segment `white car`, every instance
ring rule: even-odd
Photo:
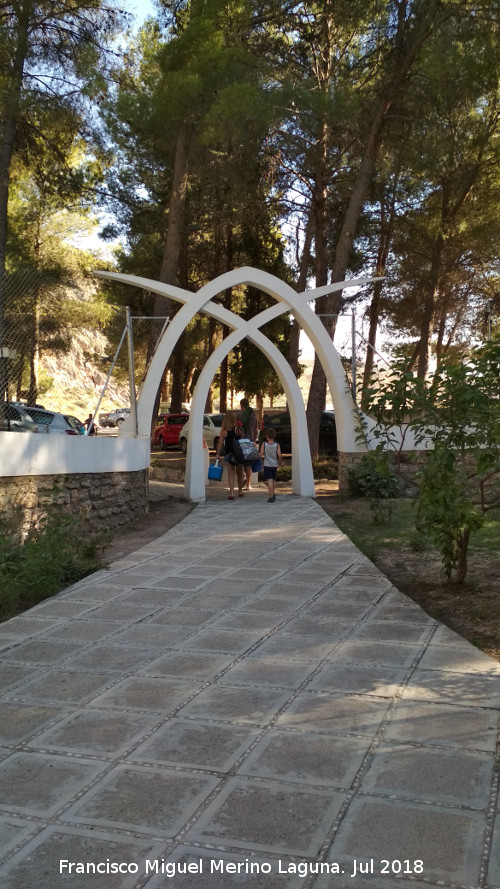
[[[203,436],[208,448],[213,450],[217,450],[224,414],[205,414],[203,420]],[[185,454],[187,450],[187,445],[189,434],[189,428],[191,420],[189,420],[183,427],[179,439],[179,445],[181,450]]]

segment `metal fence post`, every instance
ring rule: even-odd
[[[137,436],[138,432],[137,423],[137,410],[135,384],[135,370],[133,344],[132,317],[131,316],[130,309],[127,305],[126,310],[127,340],[128,348],[129,372],[130,400],[134,436]]]

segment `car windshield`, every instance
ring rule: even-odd
[[[210,416],[210,419],[213,425],[218,427],[222,425],[224,417],[224,415],[222,414],[215,414]]]
[[[83,424],[76,418],[70,415],[65,415],[64,418],[68,423],[71,427],[79,431],[80,428]]]

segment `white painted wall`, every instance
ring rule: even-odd
[[[140,471],[150,466],[150,436],[142,436],[134,438],[116,437],[54,435],[38,433],[19,433],[0,431],[0,477],[9,477],[87,473],[128,472]]]

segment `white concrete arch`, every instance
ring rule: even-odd
[[[269,273],[248,267],[244,267],[223,274],[205,285],[195,294],[180,288],[141,277],[104,272],[96,273],[101,277],[118,281],[166,296],[183,304],[166,329],[152,359],[137,402],[138,436],[149,436],[151,417],[157,390],[165,367],[175,345],[186,326],[199,312],[204,312],[233,329],[230,338],[231,345],[226,349],[223,343],[216,352],[220,359],[244,337],[248,337],[267,355],[283,383],[290,406],[296,458],[297,493],[309,495],[312,476],[304,406],[297,396],[298,385],[281,353],[259,330],[263,325],[286,311],[291,311],[311,339],[324,369],[335,410],[339,451],[346,452],[363,450],[362,446],[356,440],[355,422],[356,410],[338,354],[325,328],[308,303],[325,294],[377,280],[377,278],[364,278],[336,283],[298,294],[287,284]],[[214,302],[212,298],[222,291],[240,284],[246,284],[260,289],[277,299],[277,303],[247,321]],[[197,466],[203,466],[202,453],[202,393],[208,386],[218,366],[214,357],[208,365],[213,369],[212,377],[207,382],[209,371],[202,371],[202,381],[195,400],[192,428],[200,427],[192,441],[188,461],[186,492],[188,499],[203,499]],[[135,435],[130,420],[121,426],[120,435]]]
[[[148,279],[119,273],[98,272],[100,277],[118,281],[166,296],[184,304],[164,333],[151,362],[138,399],[137,414],[139,435],[145,434],[149,428],[156,394],[165,366],[177,341],[185,326],[200,310],[233,329],[237,328],[243,319],[210,300],[224,289],[243,283],[263,290],[276,298],[279,302],[255,316],[250,322],[256,330],[284,312],[291,310],[312,341],[324,369],[336,414],[338,449],[345,452],[358,451],[360,447],[356,440],[355,423],[355,406],[347,384],[345,372],[337,352],[325,328],[308,303],[325,294],[371,282],[380,279],[368,277],[339,282],[298,294],[287,284],[269,273],[248,267],[244,267],[223,274],[205,285],[195,294],[177,287]],[[124,434],[133,434],[130,424],[125,422],[120,430]]]
[[[273,343],[259,331],[255,331],[250,324],[244,322],[238,329],[231,332],[208,359],[198,379],[192,399],[190,415],[190,433],[188,441],[185,487],[186,499],[192,502],[197,502],[205,499],[205,468],[200,456],[203,447],[202,434],[204,407],[210,384],[223,359],[245,337],[249,338],[268,358],[283,384],[291,415],[293,440],[292,455],[292,492],[301,496],[314,496],[315,492],[306,420],[302,395],[297,380],[285,358]]]

